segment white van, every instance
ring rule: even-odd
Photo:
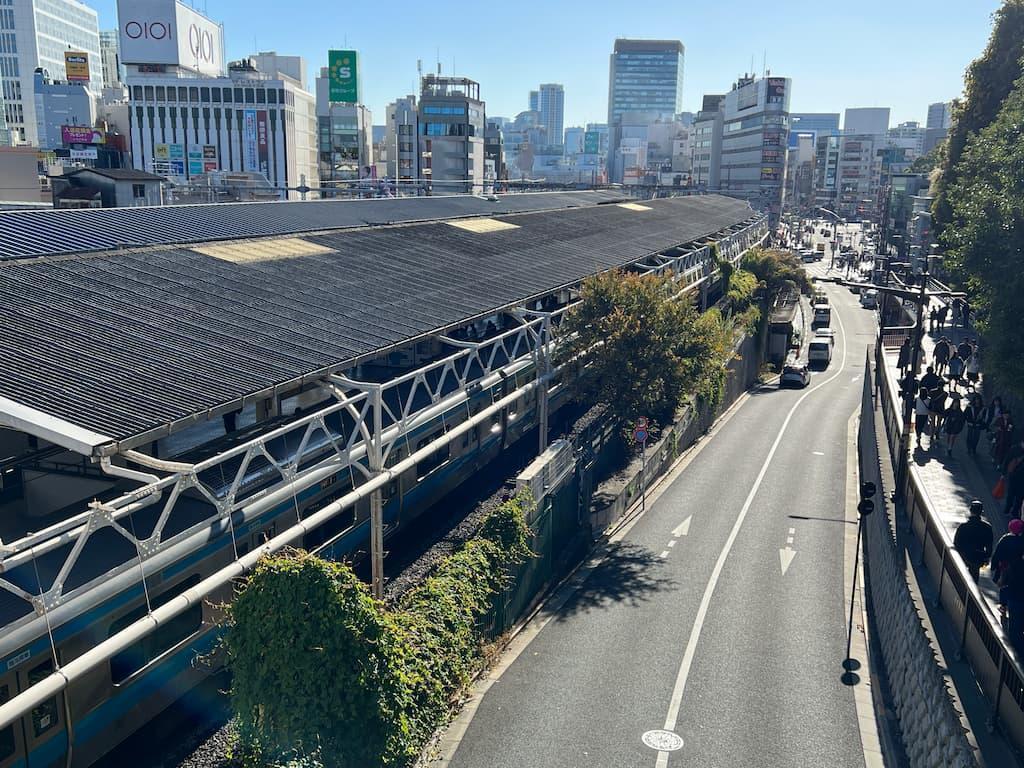
[[[832,358],[833,344],[833,338],[826,336],[815,336],[811,341],[808,347],[808,363],[822,363],[823,367],[827,367]]]
[[[813,308],[813,317],[812,324],[815,326],[829,326],[831,318],[831,307],[827,304],[816,304]]]

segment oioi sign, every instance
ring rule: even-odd
[[[354,103],[358,102],[358,85],[357,52],[353,50],[329,50],[329,100],[333,102],[347,102]]]
[[[225,74],[223,27],[176,0],[118,0],[120,59],[123,63],[177,65],[189,68],[201,74],[215,76]]]

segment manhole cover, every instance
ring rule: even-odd
[[[643,743],[654,750],[667,752],[676,751],[682,748],[684,743],[682,738],[673,732],[659,729],[645,732],[642,737]]]

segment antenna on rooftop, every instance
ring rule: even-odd
[[[766,48],[763,53],[763,76],[767,76],[766,52]]]

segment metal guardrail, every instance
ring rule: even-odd
[[[937,584],[936,602],[944,608],[954,625],[959,627],[959,656],[970,664],[978,684],[991,706],[989,726],[993,731],[1001,723],[1003,733],[1019,751],[1024,751],[1024,669],[1011,648],[998,616],[967,572],[961,558],[955,554],[950,536],[934,509],[927,491],[915,467],[911,462],[904,487],[897,489],[897,503],[902,505],[915,536],[921,546],[920,560]],[[886,365],[884,348],[888,344],[878,344],[876,348],[876,372],[891,459],[896,464],[909,458],[900,455],[901,437],[905,428],[892,369]]]

